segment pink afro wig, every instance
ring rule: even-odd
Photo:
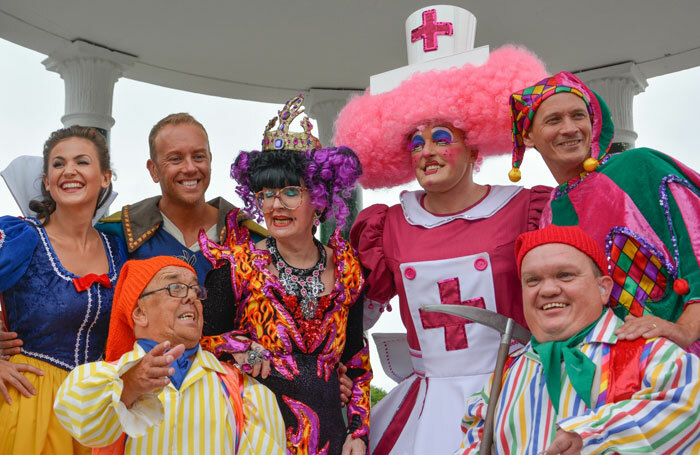
[[[470,64],[457,68],[416,74],[392,91],[372,96],[368,91],[351,99],[339,114],[335,124],[335,143],[352,148],[360,159],[364,171],[358,182],[365,188],[391,187],[409,182],[415,177],[407,150],[409,136],[417,126],[428,121],[448,122],[465,132],[467,144],[478,149],[480,157],[511,153],[512,138],[509,99],[511,93],[531,85],[547,75],[544,65],[534,54],[523,48],[508,45],[493,51],[486,64],[476,67]]]

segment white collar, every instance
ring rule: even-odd
[[[400,199],[404,215],[409,224],[429,228],[437,227],[448,223],[456,219],[474,220],[478,219],[489,218],[502,208],[523,189],[523,187],[510,185],[508,186],[496,185],[492,185],[487,195],[479,202],[475,205],[464,211],[454,214],[442,216],[432,214],[423,208],[420,201],[425,193],[425,190],[409,191],[401,192]]]
[[[178,227],[161,212],[163,220],[162,228],[177,240],[181,244],[193,252],[198,252],[200,249],[199,241],[195,241],[193,245],[189,246],[185,244],[184,235]],[[211,240],[217,242],[219,241],[217,234],[217,224],[213,224],[206,232],[207,237]]]

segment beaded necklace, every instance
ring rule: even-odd
[[[273,237],[267,237],[266,242],[266,246],[278,271],[279,278],[287,294],[296,296],[300,304],[303,317],[307,320],[312,319],[316,314],[318,306],[318,295],[324,291],[325,287],[321,280],[322,273],[325,269],[326,259],[326,252],[321,242],[314,238],[314,242],[318,249],[319,254],[319,258],[315,265],[310,268],[304,269],[299,269],[292,266],[287,263],[278,251],[276,241]]]

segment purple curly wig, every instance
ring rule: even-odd
[[[309,191],[311,202],[321,214],[322,222],[329,217],[333,217],[339,227],[343,227],[350,211],[345,201],[349,198],[362,171],[359,159],[351,149],[340,146],[302,152],[287,150],[280,150],[241,152],[231,167],[231,176],[238,184],[235,190],[245,204],[243,209],[251,218],[262,221],[262,214],[255,205],[254,194],[264,187],[275,188],[284,186],[305,184]]]

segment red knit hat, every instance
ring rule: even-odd
[[[545,244],[558,243],[569,245],[579,250],[591,258],[603,275],[607,275],[608,261],[604,252],[600,246],[586,233],[578,226],[562,226],[550,225],[542,229],[521,234],[516,240],[515,249],[516,260],[519,274],[522,261],[525,255],[531,250],[537,247]]]
[[[160,270],[168,266],[174,266],[186,268],[196,274],[195,270],[186,262],[171,256],[158,256],[144,260],[129,260],[123,265],[116,286],[113,299],[109,329],[106,347],[106,361],[110,362],[118,360],[125,353],[131,351],[136,340],[134,333],[134,324],[132,318],[132,313],[139,297],[147,285]]]

